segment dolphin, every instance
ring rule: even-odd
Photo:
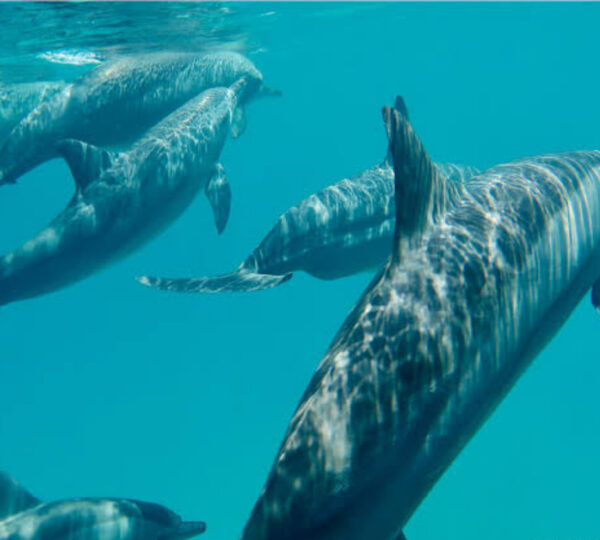
[[[246,82],[243,78],[229,88],[218,87],[207,90],[189,101],[151,129],[126,152],[112,153],[77,140],[67,140],[59,143],[58,150],[68,163],[76,184],[75,195],[64,210],[39,234],[11,253],[0,258],[0,305],[54,291],[75,282],[128,255],[160,233],[186,209],[200,189],[204,189],[212,206],[218,231],[223,230],[229,214],[230,190],[223,168],[217,160],[230,130],[240,96],[244,95]]]
[[[7,85],[0,84],[0,143],[8,135],[15,125],[34,109],[47,99],[49,99],[63,89],[67,84],[62,81],[45,81],[43,82],[19,83]]]
[[[143,276],[137,280],[147,286],[175,292],[195,292],[199,293],[253,291],[274,287],[290,279],[293,272],[302,270],[320,279],[330,280],[381,267],[391,253],[395,218],[393,169],[388,158],[380,163],[351,178],[345,179],[310,196],[281,215],[264,239],[233,273],[212,277],[172,279]],[[436,165],[441,176],[448,182],[463,182],[478,173],[477,168],[446,163]]]
[[[247,83],[240,97],[232,134],[236,136],[243,130],[244,122],[243,105],[250,99],[261,94],[277,94],[263,87],[261,74],[252,63],[242,55],[232,52],[221,52],[200,54],[165,52],[121,57],[102,64],[65,88],[51,99],[43,102],[13,128],[9,136],[0,147],[0,184],[13,183],[21,175],[43,162],[59,155],[57,143],[64,139],[78,139],[99,146],[117,146],[132,142],[146,130],[190,99],[208,88],[230,86],[243,77]]]
[[[205,522],[185,522],[174,512],[158,504],[126,499],[102,498],[81,498],[49,503],[44,503],[36,498],[6,474],[0,472],[0,540],[184,540],[202,534],[206,529]]]
[[[265,485],[242,534],[242,540],[391,540],[403,537],[402,529],[428,492],[538,354],[550,340],[600,273],[600,151],[584,151],[538,156],[497,166],[460,185],[447,182],[439,173],[399,107],[384,109],[395,173],[396,220],[393,253],[352,310],[319,365],[292,418]]]

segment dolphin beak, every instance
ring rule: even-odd
[[[195,522],[190,521],[188,522],[182,522],[176,530],[172,534],[168,536],[168,540],[184,540],[201,534],[205,532],[206,528],[206,523],[201,521]]]

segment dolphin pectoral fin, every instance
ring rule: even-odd
[[[184,540],[201,534],[206,531],[206,522],[181,522],[177,529],[172,532],[160,537],[160,540]]]
[[[231,188],[226,175],[224,168],[221,164],[217,164],[213,175],[205,187],[205,193],[208,199],[212,209],[218,234],[222,233],[227,223],[230,212],[231,202]]]
[[[247,124],[245,111],[243,107],[239,106],[234,111],[233,118],[231,128],[231,135],[234,139],[237,138],[243,134],[246,128],[246,124]]]
[[[246,292],[267,289],[275,287],[291,279],[292,274],[275,275],[254,273],[243,270],[238,270],[237,272],[213,277],[173,279],[159,278],[145,276],[136,279],[143,285],[150,287],[173,292],[198,293],[241,292]]]
[[[600,315],[600,279],[597,279],[594,283],[592,287],[591,294],[591,301],[593,306]]]
[[[32,495],[16,481],[8,475],[0,471],[0,521],[8,517],[39,505],[41,501]]]
[[[80,190],[84,189],[89,183],[98,178],[105,169],[109,168],[114,160],[114,156],[104,150],[85,142],[73,139],[61,140],[57,145],[58,153],[65,159],[72,173],[75,183]]]

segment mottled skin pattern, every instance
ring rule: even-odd
[[[392,166],[386,160],[352,178],[345,179],[312,195],[284,213],[259,245],[234,273],[204,278],[175,279],[146,277],[141,279],[144,285],[177,292],[211,292],[253,291],[274,287],[290,279],[293,272],[301,270],[321,279],[335,279],[382,266],[391,253],[395,219],[394,190],[394,176]],[[478,172],[474,167],[446,164],[437,164],[440,174],[451,184],[462,183]]]
[[[242,104],[262,90],[262,75],[248,59],[232,51],[198,55],[186,53],[157,53],[123,57],[101,65],[36,108],[15,127],[0,149],[0,184],[15,181],[17,177],[43,162],[58,155],[57,144],[61,139],[74,138],[96,145],[121,145],[132,141],[184,103],[208,88],[229,86],[244,76],[248,83],[239,99]]]
[[[455,205],[441,205],[436,193],[424,195],[427,214],[419,230],[397,233],[395,252],[351,312],[319,366],[292,419],[265,486],[243,534],[242,540],[391,540],[397,536],[423,498],[538,353],[552,337],[600,272],[600,151],[541,156],[500,165],[470,180]],[[391,125],[393,155],[419,154],[414,134],[404,119],[395,112],[396,125]],[[423,164],[405,167],[399,159],[395,165],[396,173],[425,170]],[[426,185],[420,177],[414,186]]]
[[[167,508],[157,504],[125,499],[83,498],[50,503],[43,503],[33,497],[14,481],[10,483],[4,481],[8,478],[0,472],[0,499],[7,499],[11,496],[23,500],[27,497],[31,501],[18,512],[10,515],[0,515],[0,540],[183,540],[203,533],[207,526],[202,522],[183,522],[179,516]]]
[[[45,82],[23,83],[7,85],[0,84],[0,144],[7,135],[14,127],[21,120],[44,101],[49,99],[60,91],[65,87],[66,83],[59,81],[54,82]]]
[[[0,258],[0,304],[31,297],[56,290],[81,279],[129,254],[164,230],[191,202],[199,190],[206,187],[211,178],[219,175],[218,158],[227,136],[236,107],[238,93],[242,91],[245,84],[241,81],[231,88],[212,88],[191,100],[152,129],[125,153],[112,156],[96,148],[77,142],[66,142],[65,155],[74,171],[83,168],[75,196],[61,214],[43,231],[14,252]],[[97,162],[99,170],[88,173],[84,167]]]

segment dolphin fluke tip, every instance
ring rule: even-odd
[[[273,288],[291,279],[292,273],[277,275],[255,273],[244,270],[239,270],[233,273],[214,277],[192,278],[173,279],[144,276],[136,278],[139,283],[146,286],[172,292],[193,293],[243,292],[248,292]]]
[[[195,522],[190,521],[188,522],[182,522],[170,540],[182,540],[190,538],[201,534],[206,531],[206,523],[201,521]]]

